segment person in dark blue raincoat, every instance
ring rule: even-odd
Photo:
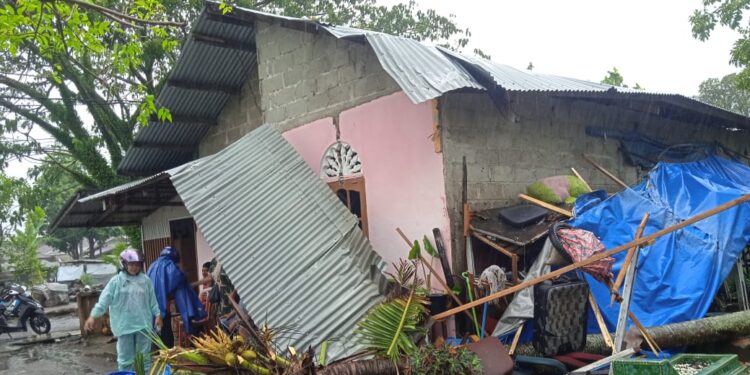
[[[154,286],[157,301],[164,323],[161,333],[162,340],[168,347],[172,347],[174,343],[174,338],[171,326],[171,311],[169,311],[169,300],[173,298],[181,316],[185,333],[194,333],[191,326],[191,321],[204,319],[206,315],[204,307],[182,271],[178,268],[179,256],[177,249],[167,246],[162,250],[160,255],[148,269],[148,275]]]

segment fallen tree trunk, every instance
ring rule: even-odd
[[[726,341],[745,336],[750,335],[750,311],[744,311],[724,315],[655,327],[647,328],[647,332],[651,334],[658,345],[663,348],[669,348],[705,344]],[[584,352],[599,354],[611,354],[611,349],[607,347],[601,335],[589,334]],[[639,332],[632,328],[626,336],[627,347],[639,346],[643,339]],[[541,354],[535,350],[531,344],[518,345],[515,353],[520,355],[541,356]]]

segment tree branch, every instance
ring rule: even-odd
[[[95,11],[108,17],[120,23],[124,23],[126,20],[134,22],[136,24],[126,23],[126,25],[133,27],[139,27],[134,24],[157,26],[165,26],[182,27],[186,26],[186,22],[162,21],[141,19],[109,8],[97,5],[86,1],[78,0],[57,0],[72,4],[76,4],[82,7]]]
[[[0,105],[38,125],[57,140],[67,147],[71,148],[73,147],[72,140],[67,134],[38,115],[11,102],[3,98],[0,98]]]

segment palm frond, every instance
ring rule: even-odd
[[[416,347],[410,336],[424,331],[420,325],[427,313],[425,298],[417,294],[412,290],[408,298],[398,298],[381,304],[375,307],[359,322],[357,331],[362,337],[366,346],[380,355],[396,361],[401,355],[413,353]]]

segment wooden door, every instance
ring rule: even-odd
[[[192,218],[169,221],[170,223],[171,246],[177,249],[180,255],[180,260],[179,264],[180,268],[185,274],[189,282],[194,282],[198,280],[200,275],[197,263],[197,251],[195,231],[195,224]]]

